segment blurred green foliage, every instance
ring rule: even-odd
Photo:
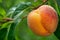
[[[55,8],[55,9],[57,12],[59,20],[58,27],[56,31],[54,31],[56,32],[50,35],[51,36],[44,37],[35,35],[29,28],[27,24],[27,17],[26,17],[30,11],[34,10],[34,8],[35,8],[43,3],[43,0],[0,0],[0,21],[3,20],[3,18],[12,18],[13,20],[14,21],[10,21],[2,23],[0,22],[0,40],[59,40],[60,38],[60,0],[49,0],[45,3],[44,4],[50,5]]]

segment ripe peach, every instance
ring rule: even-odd
[[[39,9],[34,10],[28,14],[27,19],[28,25],[34,33],[38,35],[47,36],[53,33],[53,31],[54,33],[57,27],[58,21],[58,16],[54,8],[48,5],[43,5],[38,8]]]

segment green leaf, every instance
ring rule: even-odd
[[[5,17],[6,13],[6,12],[1,6],[0,8],[0,17]]]
[[[26,3],[21,3],[23,4],[18,5],[15,10],[11,13],[8,13],[7,17],[9,14],[13,15],[9,17],[14,18],[14,23],[12,23],[8,29],[9,29],[7,34],[9,34],[7,36],[8,40],[15,40],[15,36],[14,32],[15,28],[18,24],[20,22],[21,18],[19,18],[21,14],[25,14],[24,13],[26,8],[30,6]],[[22,12],[23,13],[21,13],[21,12]]]
[[[0,0],[0,3],[2,3],[2,0]]]
[[[55,34],[60,40],[60,17],[59,15],[59,20],[58,24],[57,29],[55,32]]]
[[[26,0],[1,0],[3,2],[1,3],[7,12],[12,7],[22,2],[25,2]],[[27,1],[28,1],[28,0]]]
[[[5,29],[0,30],[0,40],[4,40],[5,37],[7,32],[7,28],[3,28]]]
[[[60,0],[56,0],[56,1],[60,7]]]

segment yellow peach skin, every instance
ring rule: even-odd
[[[54,33],[57,27],[58,21],[58,16],[54,8],[48,5],[43,5],[41,6],[37,9],[32,11],[28,14],[27,19],[28,25],[33,32],[38,35],[45,36],[47,36],[53,33],[53,31]]]

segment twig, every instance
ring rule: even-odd
[[[13,21],[13,19],[11,18],[5,18],[2,20],[9,21]]]
[[[13,19],[9,18],[3,18],[0,22],[0,24],[7,23],[5,22],[13,21]]]
[[[48,0],[45,1],[38,6],[34,8],[34,10],[45,4]]]
[[[26,18],[27,18],[27,14],[26,16],[22,17],[22,20]]]

